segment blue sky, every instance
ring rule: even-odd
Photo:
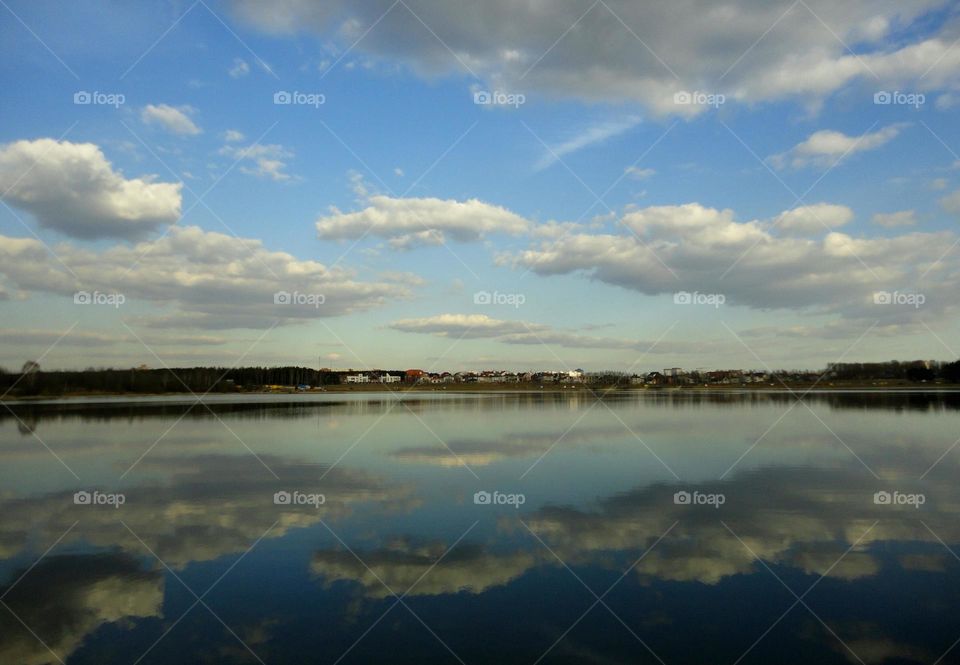
[[[288,2],[277,8],[254,2],[49,3],[7,1],[0,9],[0,134],[0,311],[0,365],[14,369],[31,357],[50,367],[264,363],[360,367],[515,368],[816,367],[838,360],[956,358],[960,248],[955,247],[960,200],[960,16],[949,2],[879,2],[679,3],[668,12],[656,3],[582,2],[546,9],[538,2]],[[285,292],[322,299],[319,305],[274,301]],[[275,104],[278,92],[308,103]],[[477,104],[487,92],[507,103]]]

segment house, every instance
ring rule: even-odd
[[[386,373],[379,376],[378,379],[380,383],[398,383],[402,380],[400,376],[393,374]]]
[[[647,374],[645,378],[645,383],[648,385],[664,385],[666,382],[666,377],[659,372],[655,371]]]
[[[575,370],[570,370],[564,374],[564,381],[572,383],[580,383],[584,382],[584,371],[581,369],[577,369]]]
[[[405,373],[405,381],[408,383],[417,383],[424,377],[425,373],[423,370],[417,369],[408,369]]]
[[[362,384],[369,383],[370,379],[368,375],[360,373],[362,374],[349,375],[345,377],[346,382],[349,383]]]

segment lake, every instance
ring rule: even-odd
[[[585,390],[551,393],[307,395],[151,398],[9,403],[0,416],[0,664],[85,663],[664,663],[960,663],[960,448],[960,393],[817,393],[798,400],[785,393],[611,393],[598,400]]]

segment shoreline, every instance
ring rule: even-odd
[[[346,394],[465,393],[471,394],[562,393],[647,393],[651,394],[718,393],[835,393],[846,392],[869,393],[945,393],[960,392],[960,384],[937,384],[921,385],[906,383],[833,383],[827,384],[716,384],[689,386],[594,386],[579,384],[542,385],[536,384],[446,384],[412,385],[395,388],[382,384],[339,385],[307,390],[261,390],[197,393],[186,391],[156,393],[138,392],[73,392],[55,395],[6,396],[0,399],[0,403],[26,403],[56,400],[78,400],[108,398],[112,401],[127,398],[147,398],[166,397],[177,398],[267,396],[271,395],[310,396],[333,394]]]

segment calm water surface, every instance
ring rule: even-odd
[[[399,400],[391,395],[210,398],[204,406],[184,398],[12,405],[0,417],[0,663],[570,663],[960,663],[960,528],[960,394],[823,394],[797,401],[783,394],[613,394],[599,401],[587,394],[418,394]]]

